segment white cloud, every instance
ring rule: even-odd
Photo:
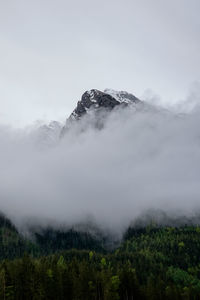
[[[194,111],[190,114],[178,116],[164,111],[153,111],[149,110],[133,112],[132,110],[118,110],[109,116],[105,124],[105,129],[98,131],[90,127],[84,132],[78,134],[77,127],[83,126],[87,119],[80,122],[54,147],[42,149],[37,147],[29,134],[22,130],[18,131],[13,131],[7,128],[0,128],[0,144],[1,150],[0,163],[1,167],[0,180],[0,209],[19,222],[24,219],[34,217],[43,222],[48,219],[52,219],[60,223],[72,224],[82,221],[91,215],[100,226],[121,232],[130,222],[147,209],[152,208],[188,214],[200,208],[199,200],[200,196],[199,184],[200,178],[199,164],[200,158],[199,111]]]

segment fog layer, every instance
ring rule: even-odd
[[[1,150],[0,159],[0,210],[19,223],[31,218],[37,218],[38,222],[44,223],[54,219],[57,223],[70,225],[81,222],[92,217],[101,227],[116,231],[122,231],[133,220],[145,210],[150,209],[161,209],[167,212],[179,215],[184,214],[191,215],[200,208],[200,113],[198,109],[189,114],[176,115],[162,110],[143,109],[138,111],[131,109],[120,109],[111,113],[106,120],[102,130],[93,129],[91,116],[79,122],[52,147],[38,147],[39,140],[35,139],[32,131],[20,130],[14,130],[4,127],[0,127],[0,146]],[[85,131],[80,132],[84,124]]]

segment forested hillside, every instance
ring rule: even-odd
[[[25,253],[29,254],[33,257],[37,257],[54,253],[58,251],[76,248],[74,249],[78,249],[93,250],[100,252],[106,252],[104,248],[106,241],[104,237],[100,234],[96,236],[85,231],[81,232],[73,229],[54,229],[53,227],[41,228],[32,228],[25,236],[17,230],[17,229],[11,222],[11,221],[1,214],[0,217],[0,259],[12,259],[22,257]]]
[[[118,248],[113,250],[107,250],[101,245],[99,240],[94,240],[89,234],[70,231],[65,233],[47,232],[37,237],[34,242],[22,237],[8,219],[1,217],[1,233],[0,240],[1,244],[0,281],[0,299],[48,299],[101,300],[111,300],[120,299],[124,300],[141,299],[200,299],[200,226],[181,226],[177,227],[150,225],[145,227],[129,228],[124,236],[123,240]]]

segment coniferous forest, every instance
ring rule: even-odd
[[[2,216],[0,222],[1,229],[0,234],[1,251],[0,274],[0,299],[14,299],[18,300],[29,299],[52,299],[97,300],[120,299],[124,300],[141,299],[200,299],[200,227],[195,225],[169,226],[159,226],[154,223],[141,227],[129,227],[118,247],[113,249],[106,247],[105,241],[93,237],[88,233],[79,233],[73,230],[66,232],[52,232],[48,230],[42,234],[37,234],[35,239],[28,239],[19,234],[16,228],[9,220]]]

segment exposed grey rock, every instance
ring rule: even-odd
[[[62,135],[72,126],[73,122],[82,119],[83,116],[92,111],[95,113],[96,119],[96,127],[102,128],[102,123],[99,117],[100,113],[104,111],[108,112],[112,110],[118,106],[138,105],[144,103],[133,95],[129,93],[122,91],[118,92],[113,90],[107,89],[103,92],[96,89],[91,89],[93,90],[86,91],[82,96],[80,101],[78,101],[77,106],[69,117],[66,121],[66,124],[63,129],[61,135]]]
[[[91,108],[95,109],[100,108],[113,109],[115,106],[120,104],[120,102],[110,95],[105,93],[98,90],[93,89],[89,91],[86,91],[82,96],[81,101],[78,101],[77,106],[73,112],[70,117],[74,117],[78,119],[83,115]]]

